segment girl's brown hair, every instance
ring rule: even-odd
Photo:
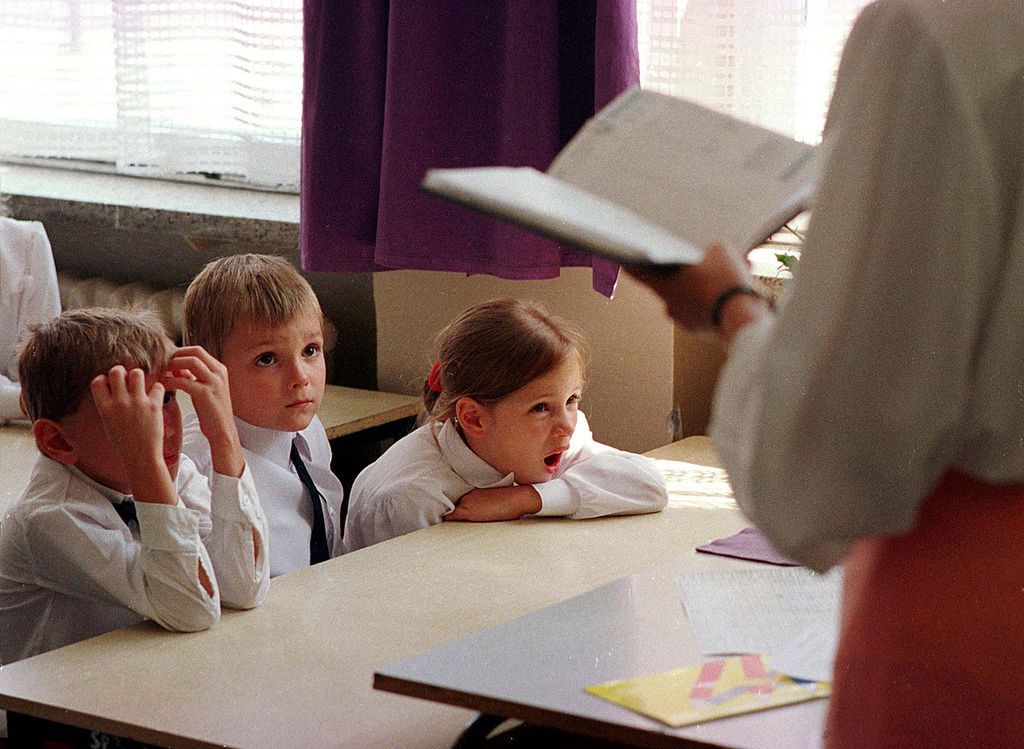
[[[466,309],[439,334],[438,375],[428,377],[423,386],[423,401],[428,419],[444,421],[453,416],[455,403],[462,397],[469,397],[485,405],[493,404],[555,368],[570,356],[578,356],[582,366],[584,358],[583,337],[579,331],[535,304],[513,299],[495,299]]]

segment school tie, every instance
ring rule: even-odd
[[[328,548],[325,524],[321,501],[322,496],[317,488],[300,456],[296,446],[293,441],[290,457],[297,474],[311,499],[313,512],[313,526],[310,543],[310,563],[315,564],[325,561],[331,557]]]
[[[133,521],[138,525],[136,510],[134,500],[125,499],[120,502],[111,502],[114,508],[126,525]]]

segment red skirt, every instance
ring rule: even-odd
[[[825,744],[833,749],[876,747],[1024,747],[1024,486],[993,486],[954,472],[948,473],[922,508],[916,527],[906,536],[868,539],[858,543],[846,560],[843,617]]]

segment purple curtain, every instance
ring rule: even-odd
[[[617,277],[617,266],[501,222],[420,193],[418,185],[427,168],[496,165],[529,165],[543,170],[589,116],[639,79],[634,0],[305,0],[305,70],[302,145],[301,240],[303,267],[313,271],[364,272],[403,268],[490,274],[509,279],[555,278],[563,266],[594,266],[594,288],[610,297]]]

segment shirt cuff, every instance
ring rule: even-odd
[[[558,479],[554,479],[550,481],[531,485],[541,497],[542,509],[535,516],[567,516],[576,513],[579,508],[579,499],[568,482]]]
[[[139,526],[141,544],[146,548],[170,552],[191,551],[198,553],[199,542],[198,519],[194,513],[182,504],[172,505],[148,502],[134,502]]]
[[[22,412],[20,406],[20,400],[21,388],[18,383],[10,382],[0,382],[0,423],[4,423],[9,420],[14,419],[23,419],[27,418]]]
[[[241,477],[233,477],[213,472],[211,482],[211,513],[222,519],[230,521],[251,522],[258,512],[257,504],[258,496],[252,476],[246,463]]]

